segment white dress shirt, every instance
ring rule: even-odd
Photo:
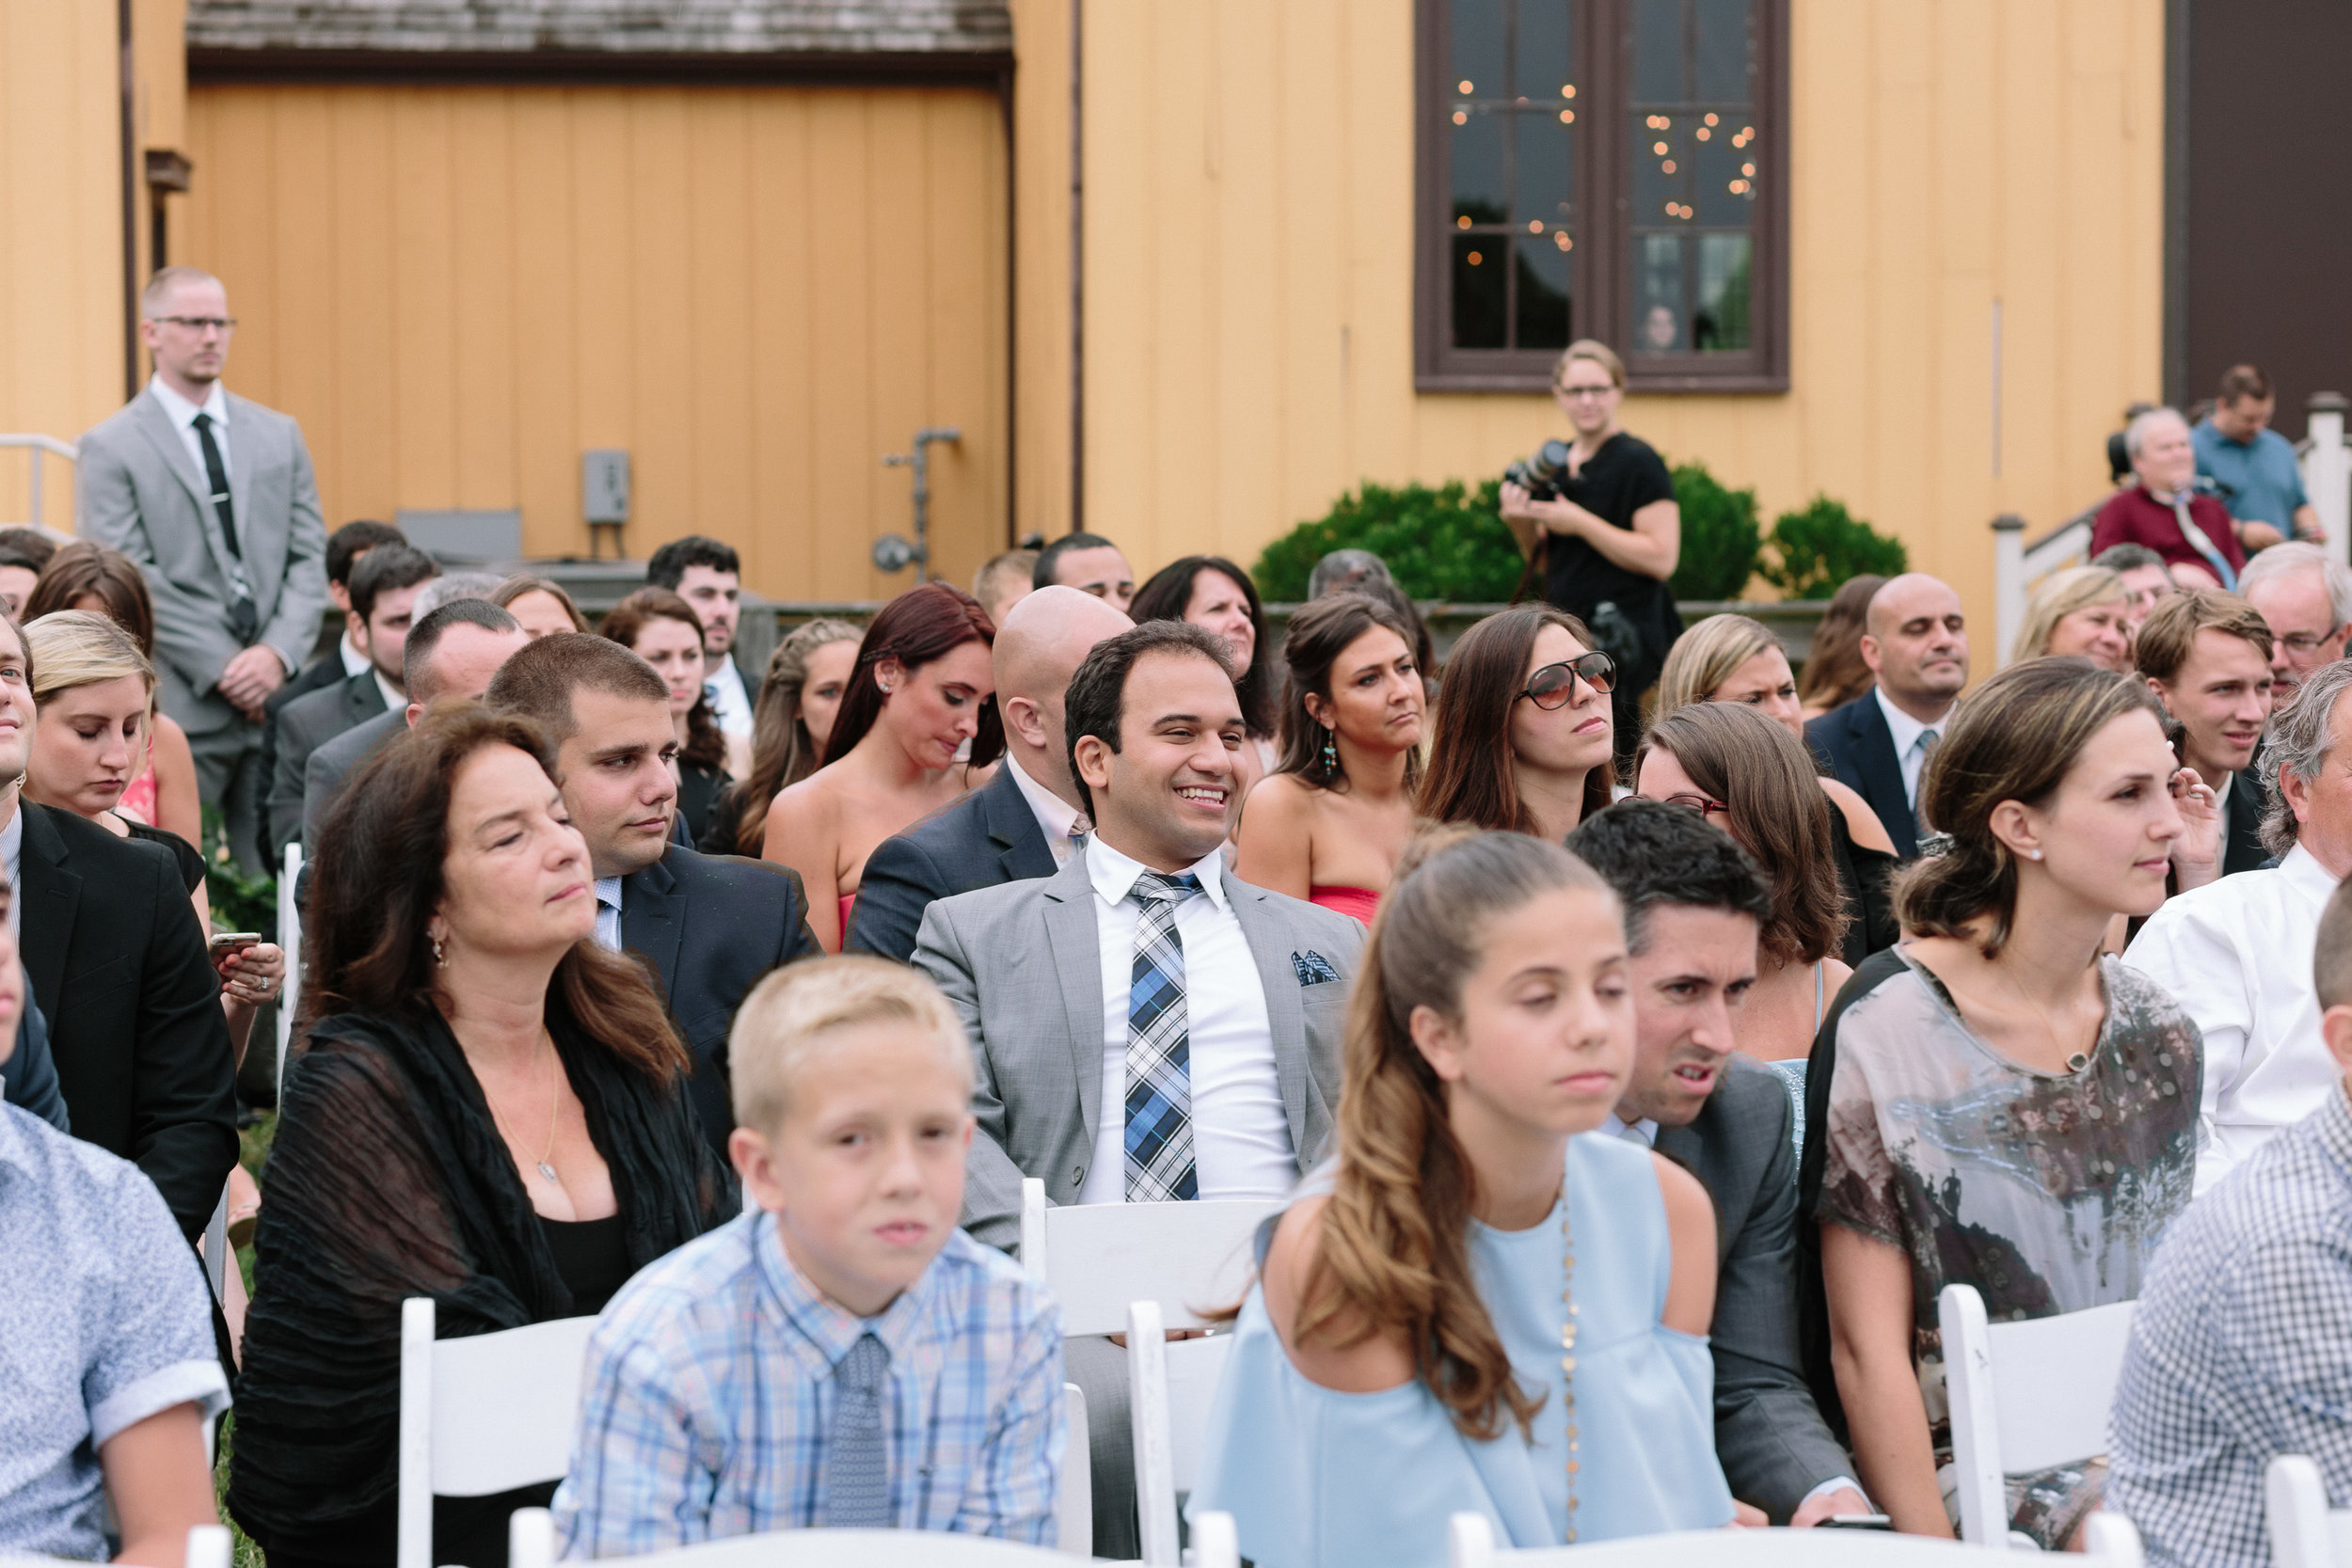
[[[2274,869],[2240,873],[2168,899],[2129,945],[2123,960],[2169,990],[2199,1027],[2202,1039],[2202,1085],[2195,1189],[2200,1195],[2276,1134],[2314,1112],[2342,1078],[2321,1038],[2312,974],[2317,922],[2337,880],[2299,844]]]
[[[199,483],[208,478],[208,468],[193,421],[199,411],[207,414],[225,473],[233,475],[229,407],[222,385],[214,381],[202,404],[192,404],[167,386],[159,375],[151,377],[149,388],[172,421]]]
[[[10,898],[8,916],[12,934],[21,932],[24,901],[21,889],[21,866],[24,828],[24,813],[21,799],[12,801],[7,825],[0,829],[0,864],[4,864],[5,874],[10,892]]]
[[[1944,723],[1929,724],[1915,718],[1891,702],[1883,690],[1874,687],[1873,694],[1888,725],[1901,773],[1907,800],[1916,812],[1918,784],[1927,756],[1920,743],[1923,735],[1931,730],[1940,736]]]
[[[1089,830],[1083,814],[1026,774],[1014,756],[1009,753],[1004,762],[1031,811],[1057,867],[1064,865],[1076,847],[1078,836]]]
[[[345,678],[364,673],[372,667],[372,661],[369,655],[356,646],[347,628],[339,641],[338,651]]]
[[[596,941],[611,951],[622,951],[622,911],[624,879],[618,876],[596,879],[594,883],[595,895],[598,901],[596,930]]]
[[[723,734],[750,737],[754,730],[753,706],[739,671],[731,657],[722,657],[718,672],[706,675],[705,693],[711,705],[714,720]]]
[[[392,685],[379,669],[373,672],[376,686],[388,711],[405,712],[409,701],[406,695]]]
[[[1224,887],[1222,847],[1188,868],[1204,891],[1177,903],[1175,926],[1184,946],[1196,1185],[1200,1198],[1279,1198],[1289,1193],[1299,1174],[1281,1096],[1262,976]],[[1078,1199],[1082,1204],[1124,1202],[1125,1071],[1134,958],[1142,908],[1127,896],[1146,867],[1096,838],[1088,839],[1084,852],[1094,892],[1104,1000],[1103,1095],[1092,1163]]]

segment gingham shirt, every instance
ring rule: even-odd
[[[2175,1222],[2140,1295],[2111,1421],[2107,1500],[2139,1527],[2152,1565],[2252,1565],[2271,1562],[2264,1512],[2265,1468],[2276,1454],[2304,1454],[2317,1462],[2335,1505],[2352,1502],[2352,1105],[2339,1086],[2311,1117],[2266,1145]]]
[[[609,1305],[588,1345],[576,1448],[553,1509],[565,1558],[600,1558],[827,1522],[823,1457],[838,1389],[833,1371],[864,1333],[874,1332],[891,1351],[884,1415],[892,1514],[898,1528],[950,1530],[1046,1544],[1065,1440],[1060,1313],[1041,1287],[1006,1258],[957,1230],[919,1280],[879,1317],[863,1320],[819,1297],[787,1259],[774,1216],[755,1211],[648,1266]]]

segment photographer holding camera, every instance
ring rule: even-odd
[[[1668,469],[1654,449],[1623,430],[1616,420],[1624,385],[1623,362],[1607,345],[1589,338],[1569,344],[1554,367],[1553,396],[1576,432],[1572,442],[1548,441],[1532,459],[1506,468],[1501,490],[1501,514],[1529,558],[1529,576],[1543,571],[1546,600],[1581,619],[1592,631],[1594,645],[1615,660],[1619,671],[1613,696],[1616,751],[1621,760],[1630,755],[1640,736],[1640,696],[1654,684],[1681,625],[1667,581],[1679,561],[1679,515]]]

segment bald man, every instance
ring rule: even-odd
[[[1966,684],[1969,654],[1964,616],[1958,594],[1948,584],[1924,574],[1911,573],[1889,579],[1870,600],[1859,651],[1877,679],[1871,691],[1807,723],[1806,737],[1833,775],[1860,793],[1881,819],[1901,858],[1914,858],[1926,827],[1918,810],[1919,786],[1927,760],[1940,740],[1950,709]]]
[[[1078,835],[1089,830],[1070,768],[1063,721],[1064,693],[1079,664],[1097,643],[1132,626],[1130,618],[1103,598],[1071,586],[1054,585],[1035,590],[1012,605],[995,635],[992,661],[1008,752],[991,782],[878,847],[866,863],[846,949],[910,960],[926,909],[936,899],[1020,879],[1052,876],[1068,858]]]

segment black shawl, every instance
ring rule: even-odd
[[[396,1498],[400,1320],[404,1298],[427,1294],[437,1301],[438,1338],[494,1332],[572,1315],[572,1302],[478,1082],[446,1023],[428,1007],[407,1017],[336,1015],[313,1028],[307,1052],[289,1066],[256,1237],[256,1275],[238,1384],[229,1501],[233,1515],[268,1551],[352,1564],[392,1562]],[[738,1185],[710,1152],[680,1083],[659,1087],[581,1033],[550,990],[548,1024],[594,1144],[608,1164],[632,1264],[640,1268],[739,1212]]]

